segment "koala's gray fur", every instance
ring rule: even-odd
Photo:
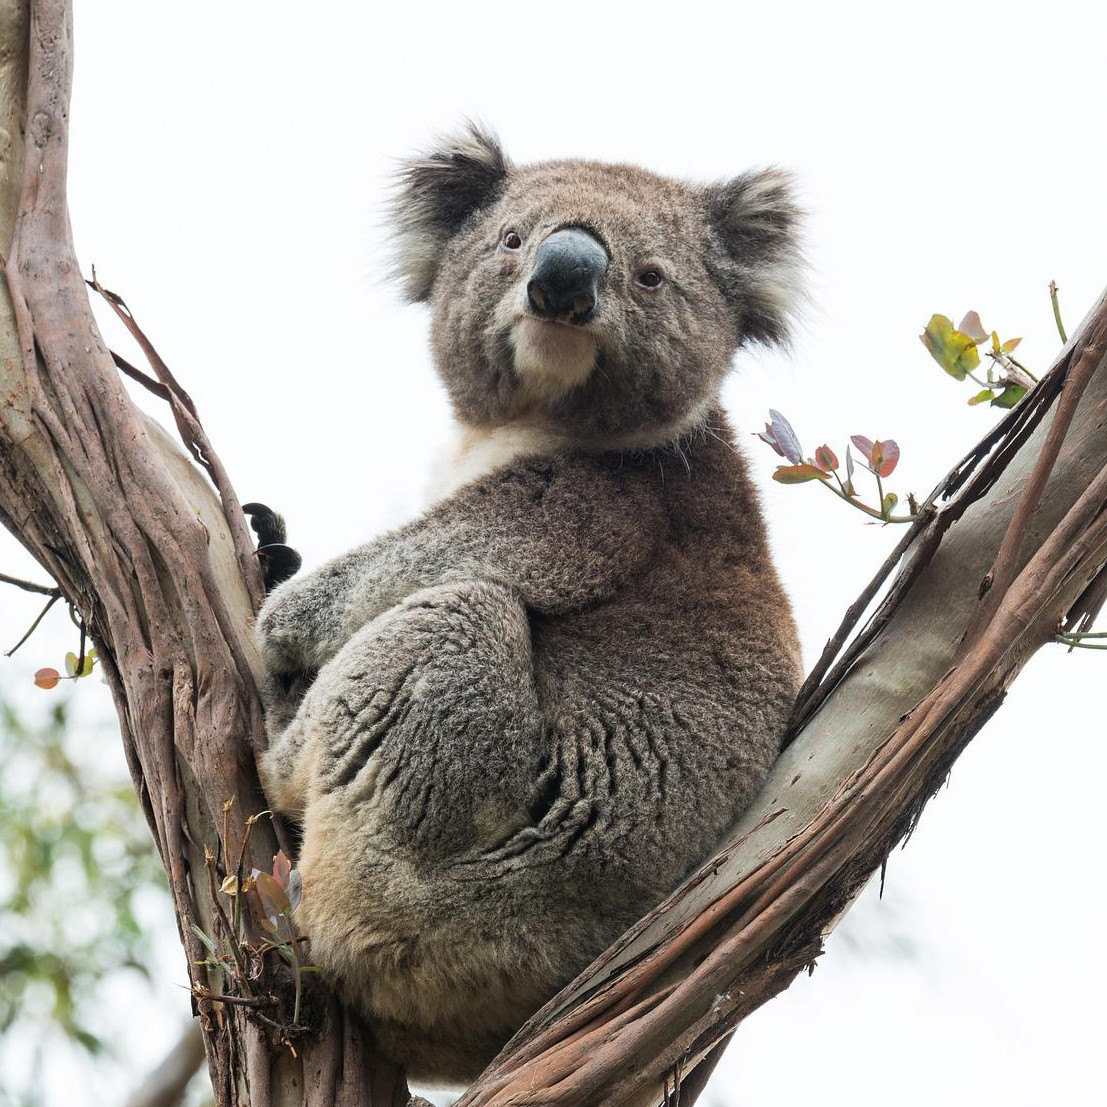
[[[432,303],[435,359],[467,439],[458,466],[484,441],[504,442],[491,469],[465,480],[410,524],[277,589],[258,620],[269,678],[264,782],[272,804],[302,820],[303,922],[315,961],[373,1021],[382,1047],[417,1077],[457,1081],[474,1077],[525,1019],[705,857],[756,792],[775,757],[799,676],[798,648],[789,608],[772,566],[757,498],[717,402],[719,384],[741,342],[784,340],[797,267],[796,210],[785,178],[772,170],[706,188],[668,180],[637,168],[569,161],[514,168],[489,136],[474,129],[405,169],[397,204],[402,274],[411,298]],[[610,257],[594,319],[580,327],[529,318],[524,292],[535,252],[548,235],[562,227],[585,227]],[[644,266],[665,274],[659,289],[635,283]]]

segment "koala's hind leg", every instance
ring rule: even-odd
[[[487,580],[424,588],[364,627],[320,672],[292,726],[319,746],[314,762],[314,790],[339,804],[367,814],[396,849],[412,849],[421,863],[465,851],[492,847],[525,825],[540,760],[541,731],[526,608],[513,589]]]
[[[510,876],[490,889],[478,859],[528,824],[541,762],[542,731],[533,674],[528,613],[514,591],[496,583],[477,581],[423,589],[367,625],[320,672],[295,722],[308,743],[311,780],[300,865],[306,890],[301,908],[314,962],[339,981],[347,998],[389,1027],[389,1051],[417,1072],[478,1071],[553,987],[542,960],[532,954],[533,933],[510,922],[515,882]],[[474,939],[491,927],[502,936],[496,941]]]

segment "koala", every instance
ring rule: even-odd
[[[799,214],[786,176],[772,169],[705,186],[675,181],[634,166],[567,160],[515,167],[491,135],[474,126],[402,168],[394,203],[399,275],[410,300],[431,305],[433,357],[456,416],[460,437],[437,500],[412,522],[275,589],[259,614],[270,744],[260,766],[269,801],[302,825],[303,925],[314,961],[372,1023],[381,1049],[423,1082],[463,1082],[476,1076],[524,1021],[708,856],[753,797],[776,758],[800,676],[798,644],[788,602],[772,564],[757,495],[719,402],[719,387],[740,345],[785,342],[797,287]]]

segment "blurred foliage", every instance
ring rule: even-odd
[[[140,924],[140,898],[168,895],[163,873],[130,780],[120,776],[116,760],[105,766],[102,743],[70,727],[67,702],[57,702],[32,725],[8,705],[0,702],[0,954],[0,1046],[15,1044],[22,1074],[0,1065],[0,1103],[27,1107],[42,1102],[37,1074],[57,1060],[52,1051],[61,1044],[87,1056],[112,1053],[112,1028],[104,1024],[98,991],[111,975],[130,970],[145,975],[151,940]]]

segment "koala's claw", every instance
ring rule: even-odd
[[[251,526],[258,538],[257,554],[262,570],[266,594],[276,586],[292,577],[302,565],[302,559],[299,553],[284,543],[286,529],[283,517],[264,504],[250,503],[243,505],[243,510],[250,518]]]

